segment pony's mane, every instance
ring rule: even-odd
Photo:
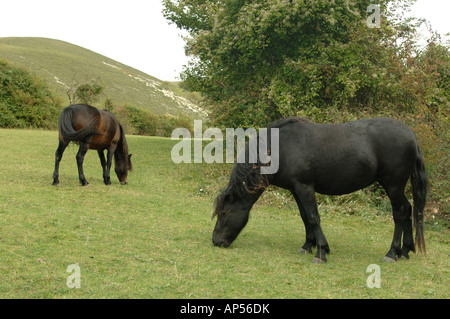
[[[245,163],[236,163],[232,171],[228,185],[227,185],[217,197],[214,203],[214,211],[212,218],[219,214],[223,209],[224,201],[227,196],[230,196],[230,200],[233,201],[234,197],[243,198],[249,194],[255,194],[263,190],[269,186],[271,177],[268,175],[262,175],[260,172],[260,167],[266,164],[259,163],[259,157],[257,163],[248,163],[248,157]],[[311,123],[307,118],[299,117],[290,117],[278,120],[270,124],[267,128],[281,128],[292,123]],[[246,155],[249,153],[248,144],[245,149]]]
[[[223,209],[225,197],[230,196],[229,200],[233,202],[235,198],[243,198],[249,194],[255,194],[263,190],[269,186],[269,176],[260,174],[260,164],[256,163],[236,163],[232,171],[229,182],[227,185],[217,197],[214,203],[214,211],[212,218],[219,214]]]
[[[233,203],[235,197],[239,198],[243,198],[249,194],[255,194],[263,190],[269,186],[269,176],[260,174],[260,168],[257,164],[249,163],[237,163],[234,167],[231,174],[230,179],[228,184],[217,197],[214,203],[214,212],[212,218],[213,218],[221,212],[223,208],[225,198],[228,196]]]
[[[123,164],[129,166],[128,169],[130,172],[132,169],[131,161],[128,160],[128,146],[123,128],[119,123],[120,133],[120,138],[117,145],[117,148],[116,152],[114,153],[115,165],[121,165]],[[117,152],[118,149],[119,152]]]

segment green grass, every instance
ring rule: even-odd
[[[230,165],[173,164],[170,157],[171,148],[176,142],[169,139],[133,136],[128,137],[135,170],[130,174],[128,186],[121,186],[114,174],[111,187],[103,185],[99,160],[95,151],[88,151],[85,161],[85,174],[91,186],[87,188],[79,186],[75,158],[78,146],[72,145],[65,152],[60,171],[60,187],[51,186],[55,152],[57,145],[57,132],[30,130],[12,130],[0,129],[0,298],[449,298],[449,232],[426,224],[427,257],[411,254],[410,260],[387,265],[381,262],[390,245],[393,232],[393,222],[389,216],[361,201],[342,206],[333,202],[321,204],[322,227],[332,250],[325,265],[311,264],[312,257],[296,253],[304,241],[304,228],[294,203],[286,194],[273,190],[266,192],[253,209],[249,223],[234,243],[228,249],[213,247],[211,237],[215,221],[211,221],[212,204],[217,193],[227,182]],[[65,283],[69,275],[66,270],[70,264],[79,264],[81,271],[81,289],[69,289]],[[367,289],[367,266],[377,263],[381,268],[381,288]]]

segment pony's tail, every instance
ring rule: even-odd
[[[90,135],[94,135],[97,134],[95,127],[92,125],[87,125],[81,129],[77,131],[74,129],[73,122],[73,110],[70,106],[65,108],[64,108],[60,116],[59,121],[59,130],[60,136],[65,142],[76,141],[81,141]]]
[[[417,146],[417,157],[413,172],[411,178],[414,205],[413,209],[414,223],[416,231],[416,236],[415,240],[419,251],[424,255],[426,255],[426,251],[424,237],[423,224],[424,210],[428,188],[428,184],[426,172],[423,158],[420,151],[419,146]]]

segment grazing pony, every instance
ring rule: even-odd
[[[277,128],[279,136],[278,172],[271,174],[261,174],[262,163],[250,163],[248,153],[245,162],[234,165],[228,184],[215,200],[213,217],[218,216],[212,237],[213,245],[227,247],[232,243],[247,223],[251,207],[270,184],[289,190],[296,200],[306,231],[306,240],[300,252],[309,254],[316,245],[318,250],[312,262],[319,263],[327,261],[326,254],[330,252],[329,246],[320,225],[320,219],[317,207],[315,193],[334,195],[348,194],[377,182],[384,188],[391,202],[395,226],[393,239],[390,249],[384,258],[385,262],[394,262],[400,257],[409,258],[408,253],[415,250],[412,228],[412,208],[404,193],[407,182],[411,177],[414,205],[413,212],[416,235],[416,243],[420,252],[425,253],[425,244],[423,234],[423,214],[428,186],[424,163],[416,138],[412,130],[402,123],[390,118],[376,118],[340,124],[316,124],[301,118],[294,117],[278,121],[269,126],[267,132],[271,133],[271,128]],[[244,151],[249,152],[249,142]]]
[[[128,171],[132,170],[131,158],[131,154],[128,154],[128,147],[123,129],[113,114],[105,110],[100,110],[90,105],[76,104],[64,108],[59,119],[59,145],[55,154],[55,167],[53,175],[53,185],[59,185],[59,164],[62,158],[63,152],[71,141],[76,142],[80,146],[76,158],[78,167],[79,179],[83,187],[89,185],[83,173],[83,165],[84,157],[88,149],[92,149],[97,150],[103,170],[103,178],[106,185],[111,184],[110,177],[110,170],[114,154],[115,171],[121,184],[127,184],[127,177]],[[107,159],[106,161],[103,150],[107,149]]]

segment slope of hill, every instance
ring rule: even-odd
[[[108,97],[115,103],[122,105],[127,104],[144,108],[156,114],[163,114],[176,115],[185,114],[198,118],[204,117],[208,114],[193,101],[187,98],[175,84],[161,81],[140,71],[89,50],[63,41],[44,38],[11,38],[0,38],[0,57],[5,59],[14,65],[25,68],[45,79],[48,85],[55,95],[60,96],[64,103],[68,103],[67,90],[76,82],[80,84],[94,80],[98,80],[104,88],[104,93],[97,104],[102,107],[104,102]]]

